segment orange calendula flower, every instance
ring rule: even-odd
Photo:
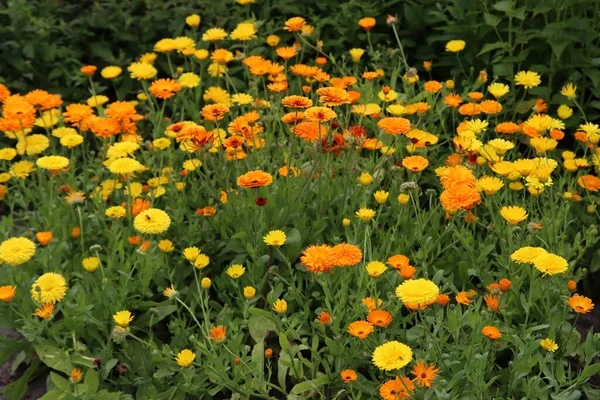
[[[159,79],[154,81],[148,90],[156,97],[162,99],[166,99],[171,97],[175,95],[181,88],[176,81],[170,78],[165,79]]]
[[[227,327],[225,326],[219,325],[209,330],[209,332],[211,336],[207,338],[214,340],[218,343],[222,342],[225,340]]]
[[[321,122],[319,123],[326,122],[332,120],[338,116],[334,111],[327,107],[311,107],[306,109],[304,114],[306,119],[313,122]]]
[[[387,327],[392,321],[392,315],[388,311],[382,310],[372,310],[367,317],[367,321],[372,324],[378,326],[383,327]]]
[[[499,281],[500,290],[503,292],[507,292],[510,288],[512,284],[513,283],[509,280],[505,278],[504,278]]]
[[[588,191],[593,192],[597,192],[600,188],[600,178],[597,177],[592,175],[585,175],[580,177],[577,182],[580,186]]]
[[[362,299],[361,303],[366,306],[369,312],[370,312],[376,309],[380,306],[382,305],[382,301],[383,300],[379,299],[376,300],[370,297],[369,297]]]
[[[573,295],[566,303],[576,312],[581,314],[585,314],[591,311],[594,307],[594,303],[588,297],[577,295]]]
[[[502,337],[502,335],[498,328],[497,328],[493,326],[486,326],[482,329],[482,333],[487,337],[491,339],[498,339]]]
[[[424,84],[424,90],[430,93],[436,93],[440,90],[441,90],[443,86],[440,82],[433,80],[431,81],[429,81]]]
[[[477,115],[481,113],[481,108],[478,104],[474,103],[468,103],[461,106],[460,106],[458,110],[459,114],[464,115],[470,116]]]
[[[365,31],[369,31],[370,30],[376,25],[376,21],[375,18],[369,17],[364,17],[366,18],[361,18],[358,22],[359,26],[363,28]]]
[[[305,19],[301,17],[295,17],[288,19],[285,24],[284,30],[292,32],[299,32],[303,29],[302,28],[306,23]]]
[[[373,325],[366,321],[359,320],[352,323],[348,326],[348,333],[353,336],[363,339],[367,337],[368,335],[374,331]]]
[[[439,294],[436,299],[436,301],[439,305],[443,306],[447,305],[450,299],[450,298],[448,295],[444,294]]]
[[[501,313],[500,308],[499,301],[500,303],[500,295],[489,294],[483,297],[483,298],[486,304],[489,309],[498,313]]]
[[[260,170],[250,171],[245,174],[238,177],[236,181],[237,185],[244,188],[256,188],[270,185],[273,180],[271,175],[267,173]]]
[[[415,387],[411,380],[406,377],[401,377],[397,376],[395,379],[389,380],[384,383],[380,388],[379,392],[383,400],[392,400],[407,399],[411,399],[412,397],[411,393],[414,391]]]
[[[332,320],[332,318],[330,314],[324,311],[322,311],[317,317],[317,319],[321,325],[327,325],[331,324]]]
[[[334,263],[335,261],[332,256],[332,250],[333,248],[327,245],[312,245],[303,251],[300,260],[302,265],[307,268],[308,271],[316,273],[327,271],[334,267]]]
[[[12,300],[16,293],[16,287],[14,286],[7,286],[9,285],[0,287],[0,301],[6,302],[10,302]]]
[[[81,73],[87,76],[91,76],[92,75],[97,71],[97,67],[92,65],[88,65],[81,67],[80,70]]]
[[[432,364],[428,365],[423,361],[417,361],[413,367],[411,372],[415,377],[413,381],[418,383],[417,384],[422,387],[432,387],[433,381],[436,377],[439,370]]]
[[[448,107],[452,108],[456,108],[460,106],[463,102],[463,101],[460,95],[456,94],[449,94],[445,96],[443,101]]]
[[[400,117],[387,117],[380,120],[377,125],[381,129],[385,132],[391,135],[395,135],[402,134],[404,135],[410,131],[411,127],[410,121],[408,119]]]
[[[53,236],[52,232],[37,232],[35,236],[37,241],[41,244],[45,246],[49,244],[53,237]]]
[[[54,304],[50,303],[46,303],[35,309],[37,310],[32,314],[42,319],[47,319],[51,318],[52,315],[54,310]]]
[[[355,371],[351,370],[345,370],[341,372],[340,373],[341,379],[346,383],[352,382],[356,380],[357,378],[357,374]]]
[[[294,95],[290,95],[292,96],[287,96],[282,99],[282,104],[286,107],[290,108],[299,109],[307,108],[312,106],[312,100],[306,97],[302,96]]]
[[[223,119],[224,115],[230,111],[229,107],[227,105],[218,103],[220,104],[212,104],[204,106],[201,112],[202,117],[209,121],[215,122],[215,121]]]
[[[462,291],[457,294],[455,298],[458,303],[469,306],[473,301],[468,297],[467,292]]]
[[[405,157],[402,161],[402,165],[406,168],[413,172],[419,172],[424,170],[429,164],[428,160],[421,156],[411,156]]]
[[[354,245],[345,243],[342,243],[337,245],[330,249],[329,253],[329,257],[334,260],[333,262],[336,266],[343,267],[347,267],[357,265],[362,259],[363,254],[359,247]]]
[[[320,97],[318,101],[329,107],[335,106],[339,106],[343,104],[349,104],[353,101],[350,95],[345,89],[343,89],[336,87],[325,87],[317,90],[316,92]]]

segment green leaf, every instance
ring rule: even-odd
[[[504,0],[497,2],[491,6],[493,7],[493,8],[499,11],[501,11],[507,13],[510,11],[511,11],[511,2],[508,0]]]
[[[69,390],[69,382],[64,378],[54,372],[50,372],[50,378],[52,382],[57,388],[62,390],[65,391]]]
[[[592,376],[596,375],[596,374],[600,373],[600,363],[596,363],[596,364],[589,365],[586,367],[584,369],[579,376],[578,379],[581,382]]]
[[[488,52],[499,49],[504,49],[502,50],[507,51],[507,44],[503,42],[495,42],[497,43],[492,43],[484,45],[481,51],[479,52],[477,56],[479,56]]]
[[[64,392],[63,391],[55,390],[47,393],[42,397],[38,400],[56,400],[61,398],[64,394]]]
[[[277,328],[275,321],[270,317],[256,315],[252,315],[249,319],[248,325],[250,334],[253,339],[258,343],[262,343],[267,335],[268,335],[268,331],[275,331]]]
[[[492,14],[486,13],[484,15],[484,19],[486,24],[493,27],[497,26],[500,22],[500,18]]]
[[[93,369],[89,369],[86,373],[84,380],[84,384],[88,386],[88,391],[85,393],[91,394],[95,393],[98,389],[99,385],[99,380],[98,373]]]
[[[554,39],[548,42],[550,45],[554,54],[559,61],[560,59],[562,54],[566,48],[573,41],[561,39]]]
[[[41,361],[45,363],[49,367],[56,370],[69,374],[73,367],[67,352],[56,347],[49,345],[43,344],[39,344],[34,346],[35,349]]]
[[[324,375],[319,378],[307,381],[297,384],[292,388],[291,393],[294,394],[299,394],[309,390],[313,390],[321,387],[330,382],[328,376]]]

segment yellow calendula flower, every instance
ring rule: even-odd
[[[126,310],[125,310],[117,312],[113,316],[113,321],[119,326],[124,327],[128,326],[131,321],[133,321],[134,318],[130,312]]]
[[[243,288],[244,297],[249,300],[253,298],[256,294],[256,290],[254,287],[250,286],[247,286]]]
[[[371,277],[376,278],[380,276],[387,270],[387,266],[383,263],[379,261],[372,261],[367,264],[365,268],[366,268],[367,272]]]
[[[0,260],[13,267],[26,263],[32,258],[35,252],[35,243],[27,238],[19,237],[15,237],[4,240],[0,245]]]
[[[196,357],[195,353],[188,349],[183,349],[185,350],[180,351],[176,357],[176,361],[179,366],[186,368],[190,366],[194,361]]]
[[[546,338],[540,341],[540,346],[544,349],[551,352],[555,352],[559,347],[554,340],[553,340],[549,338]]]
[[[541,79],[538,73],[530,71],[521,71],[516,74],[514,79],[516,85],[524,86],[527,90],[537,86],[541,83]]]
[[[369,173],[365,172],[363,172],[358,178],[358,182],[361,184],[366,186],[367,185],[371,184],[373,180],[373,178]]]
[[[210,278],[206,277],[202,279],[201,283],[201,287],[204,289],[209,289],[211,286],[212,282]]]
[[[188,16],[187,16],[185,20],[186,24],[191,27],[195,27],[199,26],[201,21],[201,17],[197,14],[192,14]]]
[[[63,299],[67,292],[67,283],[65,279],[61,274],[55,273],[45,273],[36,280],[32,285],[31,291],[32,299],[39,304],[49,303],[53,304]]]
[[[387,201],[389,194],[389,192],[383,191],[381,190],[374,193],[374,197],[377,203],[379,204],[383,204]]]
[[[398,341],[390,341],[379,346],[373,351],[372,360],[374,365],[381,370],[388,371],[399,369],[409,364],[412,359],[413,354],[410,347]]]
[[[352,48],[354,49],[350,49],[349,52],[353,61],[353,62],[357,63],[360,62],[361,59],[366,50],[358,48]]]
[[[373,217],[376,213],[374,210],[367,208],[362,208],[356,212],[356,216],[360,218],[361,220],[365,222],[369,222]]]
[[[287,310],[287,301],[283,299],[279,299],[277,300],[276,300],[273,306],[273,310],[278,313],[285,313]]]
[[[244,267],[240,264],[234,264],[229,267],[226,271],[227,275],[228,275],[234,279],[237,279],[242,276],[245,272],[245,267]]]
[[[273,230],[275,231],[270,231],[263,239],[266,244],[270,246],[280,246],[284,244],[286,240],[286,235],[283,231],[279,230]]]
[[[491,94],[497,99],[507,94],[510,90],[508,85],[501,83],[496,82],[491,84],[490,84],[487,89],[490,94]]]
[[[524,221],[528,215],[525,209],[519,206],[503,206],[500,211],[501,216],[511,225],[516,225],[520,222]]]
[[[193,263],[195,267],[199,269],[203,269],[207,266],[208,266],[210,262],[210,259],[207,255],[203,254],[199,254],[195,259]]]
[[[420,278],[422,279],[414,279],[406,280],[396,288],[396,296],[402,300],[402,302],[409,304],[422,304],[436,299],[439,292],[439,287],[433,282],[429,280]]]
[[[572,83],[568,83],[568,84],[563,86],[560,91],[561,95],[565,96],[566,97],[570,100],[572,100],[576,98],[576,94],[577,86],[573,85]]]
[[[466,42],[462,40],[452,40],[446,43],[446,51],[456,53],[464,49],[466,45]]]
[[[82,265],[86,271],[90,272],[94,272],[99,266],[100,264],[100,260],[96,257],[89,257],[82,260]]]

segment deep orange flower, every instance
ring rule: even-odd
[[[388,311],[382,310],[372,310],[367,317],[367,321],[372,324],[378,326],[383,327],[387,327],[392,321],[392,315]]]
[[[128,242],[132,245],[133,245],[137,246],[141,241],[141,237],[139,236],[130,236],[132,237],[128,237]]]
[[[72,229],[71,235],[73,238],[77,238],[79,237],[81,232],[80,228],[76,227],[75,227],[73,228]]]
[[[9,97],[11,93],[9,89],[3,84],[0,83],[0,102],[2,102],[7,98]]]
[[[225,340],[227,327],[219,325],[209,330],[209,332],[211,336],[207,338],[214,340],[218,343],[222,342]]]
[[[151,242],[149,241],[143,241],[140,246],[139,251],[143,252],[141,253],[145,253],[150,249],[151,245]]]
[[[354,245],[345,243],[341,243],[331,248],[330,252],[330,256],[334,261],[334,265],[341,267],[345,267],[357,265],[362,259],[362,252],[360,248]]]
[[[299,123],[294,127],[291,130],[294,134],[296,136],[311,142],[315,141],[327,136],[326,128],[317,122],[308,121],[304,121]]]
[[[348,383],[356,380],[357,379],[357,375],[355,371],[351,370],[345,370],[340,372],[341,379],[346,383]]]
[[[441,90],[443,86],[440,82],[433,80],[431,81],[429,81],[424,84],[424,90],[430,93],[436,93],[440,90]]]
[[[467,306],[471,304],[473,300],[470,299],[467,293],[468,292],[461,291],[463,292],[459,292],[455,297],[456,301],[459,303]]]
[[[439,294],[436,299],[436,301],[439,305],[443,306],[447,305],[450,299],[450,298],[448,295],[444,294]]]
[[[138,121],[144,118],[140,115],[138,115],[134,105],[130,102],[126,101],[117,101],[110,104],[107,108],[105,114],[109,117],[117,120],[122,122],[125,121]]]
[[[564,138],[565,134],[563,131],[556,129],[552,129],[549,134],[553,139],[557,140],[561,140]]]
[[[470,187],[475,188],[476,184],[476,180],[471,170],[463,165],[451,166],[453,167],[444,168],[442,171],[436,170],[436,174],[439,176],[442,186],[446,189],[452,189],[453,187],[465,185]]]
[[[421,156],[411,156],[405,157],[402,161],[402,165],[406,168],[413,172],[419,172],[424,170],[429,164],[428,160]]]
[[[302,28],[306,23],[305,19],[301,17],[295,17],[288,19],[285,24],[284,30],[292,32],[299,32],[303,29]]]
[[[41,244],[45,246],[49,244],[53,237],[53,236],[52,232],[37,232],[35,236],[37,241]]]
[[[0,301],[6,302],[10,302],[14,297],[16,294],[17,288],[14,286],[5,285],[7,286],[1,286],[0,289]]]
[[[236,181],[237,185],[244,188],[256,188],[270,185],[272,182],[272,176],[269,174],[260,170],[247,172],[247,173],[238,177]]]
[[[521,130],[520,126],[516,124],[513,122],[503,122],[499,124],[498,124],[495,129],[497,133],[509,134],[513,134],[518,132]]]
[[[404,279],[411,279],[414,275],[416,272],[416,268],[410,265],[404,265],[399,268],[398,273]]]
[[[482,329],[482,333],[487,337],[494,340],[497,339],[501,338],[502,336],[501,332],[495,327],[491,326],[486,326]]]
[[[304,118],[304,113],[302,112],[291,112],[287,113],[282,116],[282,121],[288,124],[294,124],[303,120]]]
[[[363,339],[367,337],[371,333],[374,331],[373,325],[366,321],[359,320],[354,322],[349,325],[347,332],[351,335]]]
[[[36,89],[26,94],[24,97],[31,105],[42,110],[46,110],[54,108],[60,106],[63,102],[60,96],[48,93],[47,91]]]
[[[388,400],[411,399],[412,397],[411,393],[416,388],[410,379],[406,377],[401,377],[397,376],[395,379],[386,381],[380,388],[379,392],[383,400]]]
[[[569,291],[572,292],[576,291],[577,289],[577,283],[573,280],[569,280],[567,286]]]
[[[338,115],[334,111],[327,107],[311,107],[305,110],[305,118],[310,121],[315,122],[326,122],[334,119]]]
[[[269,90],[275,93],[280,93],[284,92],[288,89],[288,85],[287,81],[281,81],[283,82],[278,82],[270,83],[267,87]]]
[[[316,93],[320,96],[319,101],[328,107],[337,106],[344,104],[348,104],[352,102],[352,98],[346,90],[340,88],[334,87],[325,87],[317,90]]]
[[[330,314],[324,311],[322,311],[317,317],[317,319],[321,325],[327,325],[331,324],[332,320],[332,318]]]
[[[548,106],[544,101],[543,99],[537,99],[535,104],[532,108],[532,110],[536,113],[543,113],[547,111],[548,107]]]
[[[91,65],[87,65],[82,67],[81,66],[80,71],[81,73],[87,76],[91,76],[92,75],[96,72],[97,68],[96,66]]]
[[[204,119],[214,122],[222,119],[225,114],[229,112],[229,107],[224,104],[212,104],[202,107],[201,114]]]
[[[479,105],[475,103],[468,103],[461,106],[460,106],[458,110],[459,114],[471,116],[480,114],[481,113],[481,109]]]
[[[499,281],[499,286],[501,291],[503,292],[507,292],[510,288],[512,284],[513,283],[509,280],[505,278],[504,278]]]
[[[295,48],[291,47],[280,47],[276,49],[276,52],[278,56],[285,60],[288,60],[292,58],[298,54],[298,53]]]
[[[366,18],[361,18],[358,22],[359,26],[361,26],[365,31],[369,31],[370,30],[376,25],[376,21],[375,18],[369,17],[364,17]]]
[[[566,303],[576,312],[582,314],[586,314],[594,308],[594,303],[592,303],[591,299],[587,298],[588,297],[577,295],[573,295]]]
[[[367,80],[373,80],[379,78],[380,78],[380,76],[378,72],[372,71],[367,71],[362,74],[362,78],[363,78]]]
[[[411,128],[410,121],[405,118],[397,117],[387,117],[380,120],[377,124],[379,128],[383,130],[387,133],[393,135],[401,134],[405,134],[409,132]]]
[[[290,95],[292,96],[287,96],[282,99],[282,105],[289,108],[300,109],[307,108],[312,106],[312,100],[306,97],[302,96],[294,95]]]
[[[499,308],[500,296],[498,295],[492,294],[488,294],[483,297],[484,300],[486,304],[489,309],[498,313],[501,313]]]
[[[416,381],[419,386],[424,387],[432,387],[433,381],[436,377],[439,370],[432,364],[427,366],[424,361],[417,361],[413,367],[411,373],[416,376],[413,381]]]
[[[485,100],[479,104],[481,111],[486,114],[491,115],[497,114],[502,111],[502,105],[498,102],[495,100]]]
[[[197,208],[195,214],[198,216],[202,216],[207,217],[212,216],[216,214],[216,210],[215,208],[210,206],[207,206],[203,208]]]
[[[64,121],[70,123],[74,126],[78,126],[81,122],[93,115],[93,111],[91,107],[86,104],[71,104],[66,107],[66,111],[63,113]]]
[[[353,104],[357,102],[360,98],[362,96],[361,93],[355,90],[351,90],[347,92],[349,94],[351,98],[351,103],[349,104]]]
[[[177,133],[176,140],[178,142],[185,142],[185,146],[191,145],[196,147],[192,150],[205,147],[206,145],[214,141],[214,134],[210,132],[205,128],[201,126],[193,125],[187,125]]]
[[[459,185],[450,189],[444,190],[440,196],[440,201],[444,209],[449,212],[455,212],[458,210],[470,210],[476,205],[481,203],[481,197],[479,192],[475,188],[465,185]]]
[[[301,263],[308,271],[315,273],[324,272],[329,270],[335,266],[334,260],[331,255],[332,253],[332,247],[327,245],[311,245],[302,252],[302,256],[300,257]]]
[[[151,87],[150,85],[149,91],[156,97],[162,99],[166,99],[171,97],[175,95],[175,93],[181,90],[180,86],[178,85],[176,81],[170,78],[165,79],[160,79],[153,81]]]
[[[404,255],[400,254],[389,257],[387,260],[387,264],[396,269],[399,269],[410,264],[409,258]]]
[[[460,95],[456,94],[449,94],[445,96],[443,101],[448,107],[452,108],[456,108],[460,106],[463,102],[463,101]]]
[[[577,182],[580,186],[588,191],[593,192],[597,192],[600,188],[600,178],[597,177],[592,175],[585,175],[580,177]]]
[[[468,93],[468,97],[476,101],[480,100],[484,97],[483,93],[476,91],[474,92],[470,92]]]
[[[368,298],[363,298],[361,301],[362,304],[366,306],[369,312],[370,312],[376,309],[383,304],[381,299],[377,299],[377,301],[370,297],[366,297]]]

